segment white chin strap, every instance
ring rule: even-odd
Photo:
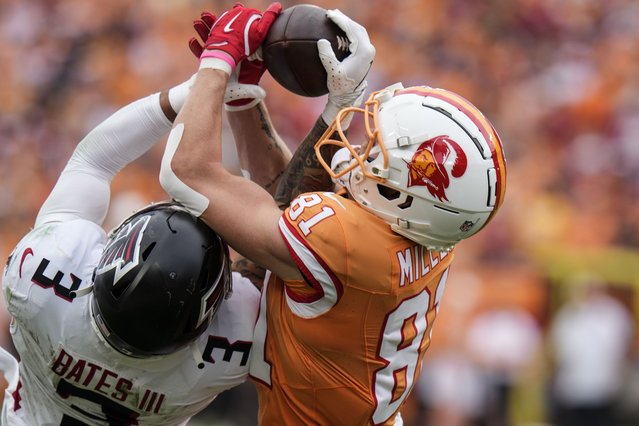
[[[348,148],[343,147],[336,152],[332,158],[331,163],[331,170],[336,174],[343,170],[350,165],[353,159],[351,154]],[[352,171],[351,171],[338,178],[331,178],[334,183],[343,187],[349,188]]]

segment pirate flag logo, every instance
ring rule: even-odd
[[[426,186],[430,194],[442,201],[449,201],[446,195],[446,190],[450,183],[449,172],[452,177],[457,178],[461,177],[465,172],[467,168],[467,157],[460,145],[449,137],[450,136],[442,135],[430,139],[422,143],[415,152],[410,163],[406,163],[409,169],[409,174],[408,187],[415,186]],[[451,155],[455,156],[450,172],[445,166]]]

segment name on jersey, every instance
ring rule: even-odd
[[[135,389],[133,380],[120,375],[115,371],[91,361],[73,355],[60,347],[50,363],[50,370],[60,378],[55,390],[64,398],[74,396],[100,403],[104,407],[106,398],[120,402],[141,412],[159,413],[166,401],[166,394],[149,389],[141,390]],[[239,353],[239,365],[243,367],[247,365],[252,342],[239,340],[231,343],[227,338],[209,335],[206,347],[202,355],[204,361],[213,364],[220,362],[231,362],[235,353]],[[122,407],[118,407],[120,412],[124,412]]]
[[[165,394],[147,389],[140,393],[134,391],[133,380],[121,376],[116,372],[91,361],[72,356],[61,347],[50,363],[51,371],[61,378],[56,388],[59,394],[65,398],[69,396],[77,396],[88,400],[86,390],[97,396],[102,396],[134,406],[140,411],[158,413],[166,399]]]
[[[430,273],[448,254],[448,252],[440,252],[432,251],[420,245],[415,245],[396,252],[396,256],[398,261],[400,271],[399,276],[399,287],[412,284],[416,281]]]

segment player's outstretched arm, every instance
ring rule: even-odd
[[[320,116],[310,131],[295,151],[292,158],[283,173],[276,189],[274,197],[278,205],[281,209],[285,209],[295,197],[302,193],[318,191],[329,191],[333,189],[334,185],[330,177],[326,172],[321,164],[318,160],[314,150],[315,144],[326,131],[328,126]],[[332,145],[328,145],[327,148],[335,151]],[[331,158],[334,152],[330,152],[327,158]]]
[[[176,107],[171,105],[171,98],[178,99],[186,89],[187,82],[161,93],[156,93],[128,104],[106,119],[89,133],[77,146],[54,187],[40,210],[36,220],[36,226],[47,222],[86,219],[101,225],[107,214],[110,197],[110,184],[113,177],[125,166],[144,154],[170,130]]]
[[[320,59],[327,73],[327,85],[329,92],[326,106],[320,117],[302,143],[296,150],[290,163],[281,179],[274,198],[281,208],[285,208],[297,195],[308,192],[333,190],[334,184],[317,158],[314,148],[316,143],[335,119],[340,110],[361,104],[367,84],[366,79],[376,53],[365,28],[338,10],[327,10],[327,16],[346,33],[349,40],[350,55],[340,62],[332,49],[330,42],[323,40],[317,41]],[[336,146],[328,145],[321,148],[331,152],[322,153],[324,158],[331,159],[337,148]],[[350,123],[350,117],[342,121],[342,128],[345,132]]]
[[[112,179],[123,167],[137,159],[168,133],[175,118],[185,102],[194,81],[193,77],[176,86],[135,101],[125,106],[106,119],[94,129],[79,143],[49,196],[43,205],[36,220],[36,225],[48,222],[69,220],[81,218],[102,224],[108,210],[110,195],[110,184]],[[230,101],[237,96],[238,90],[235,86],[228,89],[224,94],[225,101]],[[254,90],[244,90],[243,94],[260,94]]]
[[[267,109],[263,101],[250,108],[233,111],[227,111],[227,116],[235,141],[240,164],[250,179],[262,187],[273,197],[283,174],[292,157],[292,153],[286,144],[280,137],[274,127]]]
[[[199,216],[239,253],[285,278],[300,279],[301,275],[293,261],[279,232],[278,224],[281,214],[271,195],[258,185],[248,179],[232,175],[225,170],[221,163],[222,154],[221,125],[224,108],[223,95],[228,80],[239,63],[253,53],[262,42],[270,25],[281,10],[279,3],[273,3],[264,13],[237,5],[218,19],[209,36],[200,60],[200,68],[190,95],[179,114],[169,137],[160,173],[160,183],[170,195],[189,209],[194,215]]]
[[[274,128],[267,110],[262,101],[267,94],[258,84],[265,71],[266,67],[261,56],[261,48],[258,47],[255,53],[240,62],[230,76],[227,85],[225,100],[225,107],[229,123],[233,133],[240,166],[244,175],[248,177],[273,195],[282,174],[292,155],[289,149],[279,136]],[[216,19],[214,15],[206,11],[201,14],[200,19],[195,20],[193,26],[199,38],[193,37],[189,40],[189,48],[198,59],[201,57]]]

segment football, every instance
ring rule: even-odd
[[[326,9],[311,4],[300,4],[285,9],[276,19],[269,31],[262,46],[262,54],[267,70],[278,83],[288,90],[299,95],[307,97],[315,97],[327,94],[327,74],[320,60],[317,45],[318,40],[325,39],[330,42],[338,60],[342,60],[350,54],[348,47],[349,43],[346,34],[336,24],[326,17]]]

